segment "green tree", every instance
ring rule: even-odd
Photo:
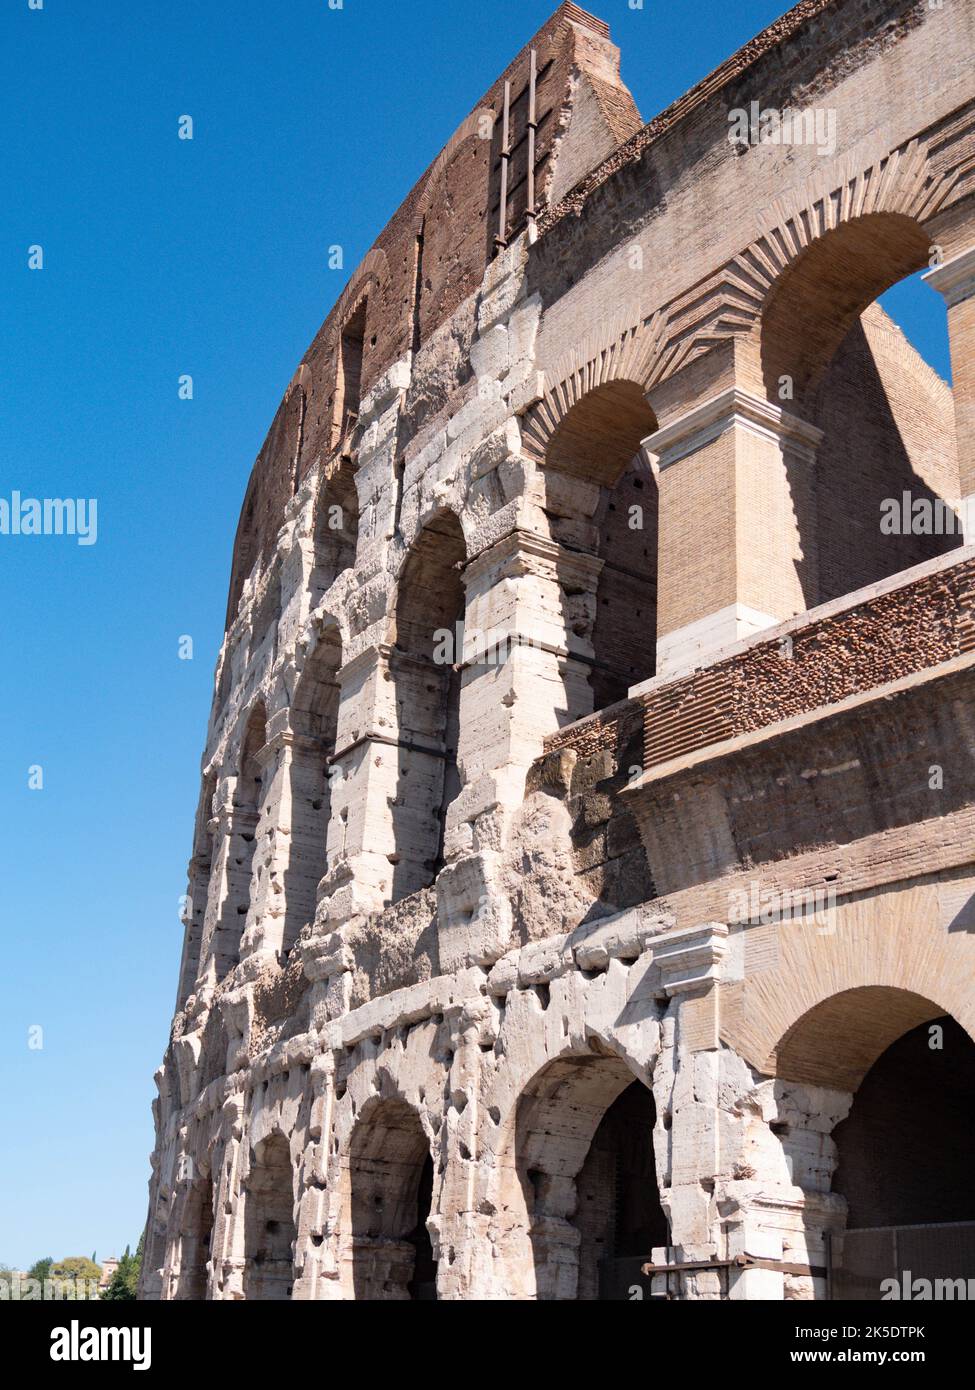
[[[35,1262],[30,1268],[28,1272],[28,1277],[37,1280],[43,1284],[44,1280],[51,1277],[50,1272],[54,1264],[53,1257],[43,1257]]]
[[[144,1239],[140,1239],[135,1256],[130,1253],[130,1247],[127,1246],[116,1270],[101,1297],[106,1300],[125,1301],[136,1301],[137,1291]]]
[[[54,1263],[51,1268],[49,1277],[54,1280],[77,1281],[83,1280],[92,1283],[96,1286],[101,1276],[101,1267],[86,1257],[78,1256],[64,1258]],[[76,1291],[84,1297],[83,1292],[79,1285]]]

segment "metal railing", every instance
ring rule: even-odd
[[[832,1236],[829,1242],[829,1297],[834,1300],[881,1301],[892,1299],[934,1301],[975,1300],[975,1221],[854,1229]]]

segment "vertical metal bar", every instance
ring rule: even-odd
[[[506,81],[504,91],[501,162],[501,181],[499,223],[499,228],[496,240],[499,246],[505,246],[507,242],[507,217],[508,173],[510,154],[509,144],[510,136],[510,81]]]
[[[527,189],[527,215],[531,235],[536,214],[535,207],[535,168],[536,116],[537,55],[534,47],[530,52],[529,105],[528,118]]]

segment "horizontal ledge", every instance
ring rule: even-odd
[[[766,725],[759,729],[709,744],[690,753],[649,768],[635,781],[620,790],[619,795],[623,797],[634,796],[642,789],[713,762],[717,762],[772,740],[843,715],[876,702],[906,694],[933,681],[960,674],[975,668],[975,652],[971,652],[864,691],[856,693],[834,704],[818,706],[810,711]]]

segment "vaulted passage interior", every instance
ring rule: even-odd
[[[314,603],[318,602],[340,573],[354,564],[359,522],[359,509],[354,467],[348,458],[340,457],[332,460],[316,501],[314,520],[314,566],[311,572],[310,585]]]
[[[204,1300],[207,1294],[208,1262],[211,1258],[211,1242],[214,1223],[214,1193],[212,1179],[202,1176],[192,1183],[185,1203],[180,1232],[180,1264],[176,1298],[180,1300]]]
[[[253,1147],[244,1196],[245,1226],[245,1250],[244,1297],[255,1300],[286,1300],[291,1297],[295,1239],[293,1174],[288,1141],[282,1134],[274,1134]]]
[[[656,429],[656,420],[638,384],[618,380],[593,389],[571,408],[549,442],[545,458],[546,504],[553,538],[566,548],[561,578],[567,631],[591,644],[591,682],[594,710],[626,698],[629,687],[654,675],[656,643],[658,499],[656,477],[640,443]]]
[[[516,1125],[517,1171],[525,1201],[535,1274],[535,1296],[541,1300],[592,1300],[615,1297],[621,1262],[651,1259],[653,1248],[668,1244],[667,1222],[660,1200],[654,1160],[653,1135],[656,1118],[652,1093],[618,1058],[607,1056],[565,1058],[551,1064],[535,1078],[520,1101]]]
[[[833,1243],[833,1296],[878,1300],[884,1278],[901,1279],[906,1262],[914,1273],[943,1278],[971,1272],[952,1263],[970,1266],[975,1246],[975,1229],[946,1231],[946,1223],[975,1222],[971,1172],[975,1141],[975,1041],[933,1001],[903,989],[867,986],[838,993],[809,1011],[788,1031],[777,1052],[779,1077],[826,1089],[825,1107],[850,1108],[831,1133],[836,1155],[831,1189],[847,1201],[845,1229]],[[817,1136],[799,1132],[782,1140],[798,1166]]]
[[[351,1292],[356,1299],[433,1301],[436,1297],[436,1265],[427,1226],[432,1200],[434,1171],[429,1146],[416,1112],[404,1102],[390,1100],[378,1103],[356,1125],[350,1147],[348,1177],[348,1207],[350,1218],[351,1245],[347,1257],[351,1262]]]
[[[258,705],[251,713],[241,748],[224,853],[224,881],[212,946],[217,979],[221,980],[238,963],[242,936],[251,902],[252,877],[257,831],[263,800],[264,771],[258,756],[266,743],[266,715],[263,705]]]
[[[457,759],[461,681],[461,636],[465,607],[462,571],[466,556],[463,532],[455,516],[445,513],[426,524],[405,562],[397,593],[390,671],[394,681],[398,730],[398,780],[392,811],[395,846],[392,900],[396,901],[431,884],[442,865],[446,811],[460,787]]]
[[[847,1223],[850,1228],[975,1220],[975,1193],[971,1179],[975,1150],[975,1043],[952,1017],[941,1016],[910,1029],[883,1052],[859,1084],[848,1118],[833,1130],[839,1159],[832,1187],[847,1199]]]
[[[959,503],[960,494],[952,392],[875,300],[897,283],[929,266],[930,236],[909,217],[884,213],[854,219],[816,239],[781,277],[764,310],[761,343],[762,370],[769,401],[824,431],[813,465],[792,466],[789,482],[801,549],[796,568],[806,608],[834,599],[959,546],[960,534],[934,534],[918,520],[910,530],[887,530],[881,504],[904,494],[934,509]],[[929,331],[947,336],[947,314],[939,293],[919,285],[919,294],[928,302]]]
[[[291,710],[293,741],[290,762],[290,814],[291,818],[288,862],[284,871],[285,907],[283,949],[289,951],[302,927],[314,919],[318,884],[328,870],[326,836],[329,828],[331,783],[329,759],[334,755],[340,692],[336,677],[341,664],[342,650],[337,628],[331,624],[323,629],[298,681]]]

